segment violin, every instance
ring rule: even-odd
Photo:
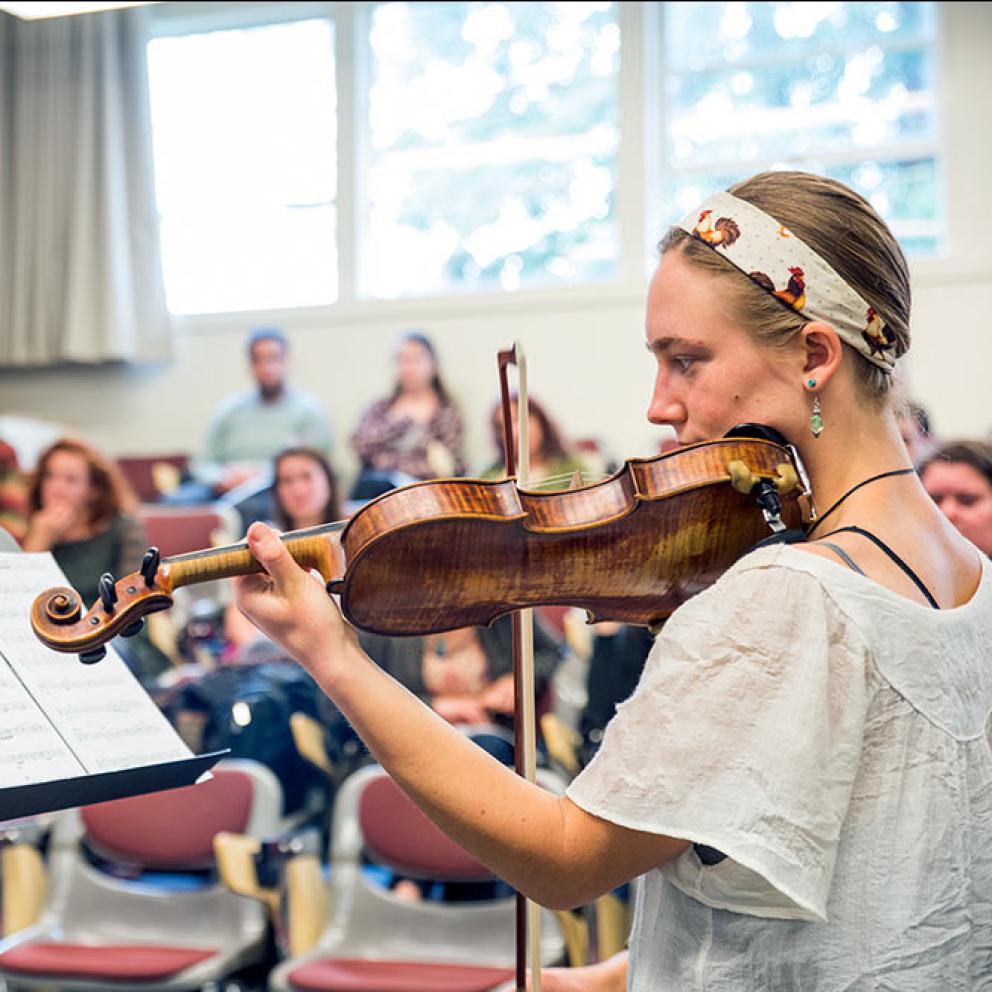
[[[691,596],[714,582],[734,562],[770,532],[799,525],[801,487],[797,455],[775,431],[751,425],[736,428],[723,438],[691,445],[651,458],[630,460],[605,481],[563,492],[533,492],[519,486],[514,477],[493,481],[458,478],[415,483],[389,492],[364,505],[350,520],[286,533],[281,537],[292,557],[303,567],[319,572],[329,592],[339,596],[343,615],[358,628],[385,635],[425,635],[473,625],[487,625],[506,612],[548,604],[584,608],[591,622],[609,620],[654,627]],[[197,583],[262,571],[245,542],[162,558],[154,547],[147,552],[139,571],[116,581],[109,574],[101,577],[98,599],[86,611],[77,592],[65,586],[44,591],[33,602],[30,621],[38,638],[53,650],[78,654],[84,663],[99,661],[112,637],[137,633],[146,615],[171,607],[176,589]]]

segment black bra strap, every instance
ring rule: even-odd
[[[907,575],[920,591],[932,608],[940,609],[939,605],[929,590],[912,568],[894,551],[884,542],[874,534],[857,526],[849,526],[836,529],[823,537],[827,538],[836,534],[847,532],[855,533],[868,539],[882,551]]]

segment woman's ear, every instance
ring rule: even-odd
[[[803,376],[816,381],[820,389],[826,386],[840,365],[843,354],[843,345],[836,331],[830,324],[819,321],[813,321],[805,325],[800,333],[804,355]]]

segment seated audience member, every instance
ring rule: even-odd
[[[655,636],[646,628],[604,621],[593,626],[593,650],[590,659],[587,680],[587,702],[580,717],[579,726],[581,737],[579,760],[584,767],[589,762],[599,748],[606,726],[615,714],[617,705],[631,696],[639,680]]]
[[[0,527],[7,531],[15,540],[22,541],[26,531],[27,503],[27,485],[19,467],[17,455],[14,449],[4,441],[0,440]]]
[[[325,455],[316,449],[304,447],[286,448],[276,456],[272,468],[275,524],[282,532],[312,527],[338,520],[342,518],[336,475]],[[225,620],[225,632],[237,658],[243,660],[240,656],[254,645],[260,645],[258,650],[265,651],[270,642],[232,605],[227,610]]]
[[[528,400],[529,417],[528,421],[530,448],[530,489],[568,489],[577,472],[583,474],[589,470],[583,459],[572,450],[559,427],[550,417],[541,403],[531,396]],[[494,444],[499,454],[499,459],[482,472],[482,478],[499,478],[505,475],[505,454],[502,405],[498,401],[492,412],[490,420]],[[515,395],[511,400],[511,413],[515,456],[518,443],[518,399]],[[593,480],[583,480],[584,485]]]
[[[51,552],[72,586],[78,592],[87,608],[97,599],[99,578],[108,571],[117,580],[137,570],[148,544],[142,526],[134,513],[137,502],[115,465],[89,445],[74,439],[59,439],[41,454],[28,496],[29,517],[22,545],[25,551]],[[145,629],[132,639],[115,638],[114,645],[141,681],[147,682],[169,667],[169,660],[152,644]]]
[[[461,415],[441,380],[434,346],[424,334],[413,330],[404,335],[396,354],[397,380],[391,395],[377,401],[365,410],[350,440],[361,462],[360,473],[351,495],[352,500],[368,500],[408,480],[420,480],[460,474],[465,470],[462,449],[463,425]]]
[[[290,721],[293,713],[303,713],[328,726],[328,713],[333,707],[310,676],[290,659],[283,656],[256,663],[225,665],[198,678],[180,683],[159,700],[160,708],[193,751],[199,753],[230,748],[230,757],[255,760],[269,767],[279,780],[283,795],[283,811],[286,815],[305,811],[321,817],[326,813],[329,785],[324,776],[300,755],[295,744]]]
[[[920,467],[920,474],[925,488],[948,519],[960,533],[971,541],[987,556],[992,556],[992,444],[976,441],[956,441],[941,445]]]
[[[359,639],[368,655],[394,678],[423,699],[444,719],[465,729],[473,741],[504,764],[514,765],[513,727],[514,691],[512,668],[512,617],[503,615],[489,627],[468,627],[425,637],[390,637],[359,632]],[[440,884],[395,877],[387,883],[397,897],[414,901],[431,895],[444,901],[483,899],[509,893],[500,882]],[[534,639],[535,699],[540,702],[562,657],[561,648],[535,616]]]
[[[430,704],[437,713],[453,724],[472,726],[474,739],[506,764],[513,764],[512,746],[503,733],[487,734],[482,728],[489,724],[506,731],[513,726],[514,698],[512,668],[512,621],[510,616],[502,616],[489,627],[469,627],[425,637],[389,637],[359,632],[359,639],[368,654],[398,681]],[[562,656],[560,645],[535,617],[534,636],[535,695],[538,700],[546,693]]]
[[[897,418],[901,436],[913,463],[918,466],[933,454],[936,446],[929,415],[925,408],[916,401],[906,400]]]
[[[226,610],[223,629],[229,646],[221,656],[222,666],[173,691],[161,707],[196,751],[230,747],[233,756],[256,759],[273,769],[282,784],[286,814],[306,808],[316,812],[327,797],[321,776],[300,757],[294,745],[289,720],[293,712],[302,712],[320,721],[325,727],[325,740],[330,758],[338,763],[361,752],[355,735],[309,676],[231,605]],[[313,448],[295,446],[277,453],[272,467],[275,523],[283,532],[312,527],[341,519],[336,476],[325,454]],[[235,703],[242,703],[241,713],[251,710],[252,720],[238,727],[229,718]]]
[[[209,500],[255,482],[263,495],[238,504],[246,527],[255,520],[271,516],[269,464],[278,451],[292,445],[306,445],[328,454],[330,447],[330,429],[327,415],[321,403],[311,395],[288,385],[286,379],[289,344],[282,332],[271,327],[254,331],[249,339],[248,354],[255,388],[229,397],[221,402],[212,419],[208,432],[204,457],[194,465],[194,472],[198,485],[183,485],[168,501]]]

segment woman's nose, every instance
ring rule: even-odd
[[[667,383],[663,375],[660,371],[656,378],[652,395],[647,412],[647,419],[652,423],[658,425],[676,425],[682,423],[685,419],[685,409],[684,405]]]

